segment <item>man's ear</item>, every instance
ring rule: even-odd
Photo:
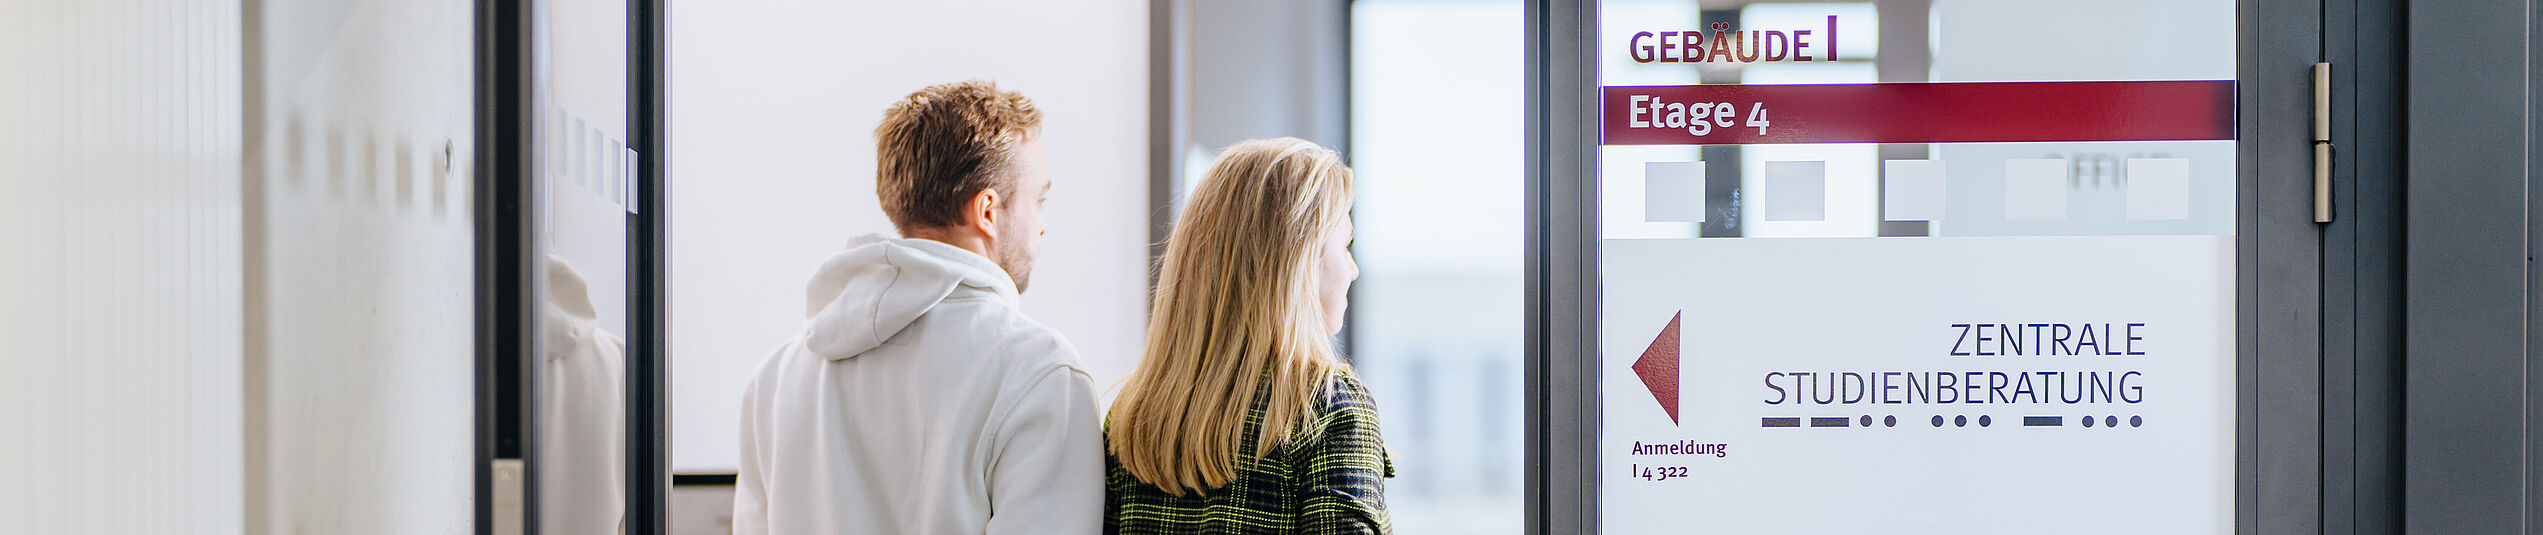
[[[985,236],[993,240],[1000,238],[998,234],[1000,218],[997,208],[1002,198],[1001,193],[993,188],[984,188],[973,196],[966,208],[966,224],[974,228]]]

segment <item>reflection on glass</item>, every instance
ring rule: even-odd
[[[2228,233],[2233,225],[2232,141],[2163,141],[2124,143],[1983,143],[1785,144],[1730,146],[1653,145],[1601,147],[1602,236],[1607,238],[2090,235],[2211,235]],[[1834,23],[1836,61],[1728,62],[1722,64],[1636,63],[1628,54],[1602,53],[1601,85],[1747,84],[1752,85],[2129,80],[2229,80],[2233,78],[2232,2],[2173,0],[2112,4],[2080,4],[2018,0],[1887,0],[1872,2],[1738,2],[1698,4],[1675,0],[1610,0],[1601,3],[1600,49],[1626,51],[1636,30],[1669,27],[1652,21],[1683,21],[1676,27],[1746,29],[1821,28]],[[1710,162],[1704,176],[1707,218],[1700,224],[1646,216],[1645,163]],[[2061,193],[2073,212],[2051,220],[2004,216],[2006,166],[2008,160],[2055,160],[2065,176]],[[1768,187],[1773,165],[1814,161],[1823,164],[1823,187],[1804,191],[1819,195],[1823,218],[1770,217],[1774,188]],[[2190,190],[2180,218],[2125,214],[2131,169],[2161,169],[2160,178],[2185,181]],[[1895,168],[1931,173],[1943,191],[1934,198],[1936,213],[1907,217],[1887,213],[1884,192]],[[2130,48],[2101,45],[2126,39],[2132,28],[2171,27],[2165,39]],[[1899,167],[1897,162],[1940,162]]]
[[[615,533],[623,517],[625,437],[623,339],[600,325],[589,288],[581,274],[562,258],[552,255],[546,258],[547,299],[540,315],[539,360],[537,435],[541,533]]]
[[[1658,127],[1624,113],[1602,117],[1597,176],[1599,253],[1600,525],[1611,533],[1708,526],[1735,531],[1850,532],[1866,524],[1919,533],[1948,528],[1863,519],[1936,517],[2005,510],[2065,518],[2071,505],[2109,502],[2095,492],[2162,495],[2188,505],[2160,520],[2199,528],[2230,527],[2230,440],[2231,404],[2197,403],[2174,414],[2198,423],[2158,438],[1994,435],[1982,440],[1891,434],[1861,441],[1759,430],[1791,427],[1942,428],[1944,416],[1910,416],[1912,401],[1881,409],[1833,396],[1806,405],[1750,400],[1738,381],[1795,370],[1982,366],[1972,360],[1940,365],[1909,345],[1891,354],[1884,333],[1956,314],[2148,314],[2169,320],[2196,357],[2127,361],[2177,379],[2173,392],[2231,396],[2231,354],[2235,169],[2230,93],[2235,73],[2235,1],[2041,2],[2030,0],[1719,1],[1604,0],[1597,10],[1598,85],[1619,102],[1676,101],[1743,111],[1717,126],[1757,130],[1754,136],[1708,135],[1682,115]],[[1999,465],[2049,465],[2096,446],[2145,451],[2150,443],[2179,456],[2141,464],[2086,463],[2065,476],[2100,480],[2098,488],[2048,495],[1990,488],[1941,472],[1982,456]],[[1753,461],[1653,468],[1654,458],[1628,448],[1667,432],[1741,445]],[[1823,485],[1814,470],[1916,482],[1937,500],[1898,500],[1898,492],[1874,486]],[[1800,38],[1806,31],[1814,54],[1808,61],[1718,55],[1718,50]],[[2085,88],[2223,88],[2217,99],[2148,89],[2123,98]],[[1954,415],[1953,426],[2003,429],[2015,415]],[[2147,124],[2185,125],[2215,134],[2134,134]],[[1685,61],[1691,32],[1714,47],[1705,61]],[[2049,112],[2109,109],[2111,118],[2076,119]],[[2128,37],[2153,26],[2165,29],[2161,40]],[[2115,361],[2069,361],[2054,366],[2116,366]],[[2084,525],[2070,531],[2129,531],[2112,525]],[[2163,304],[2127,308],[2122,297]],[[1683,126],[1669,138],[1638,137]],[[2095,298],[2068,286],[2100,286]],[[1740,492],[1686,499],[1729,487]],[[1831,505],[1847,515],[1813,515]],[[2094,127],[2131,134],[2084,133]]]
[[[627,228],[633,171],[627,146],[626,3],[608,0],[553,0],[539,3],[534,12],[534,122],[537,174],[538,243],[543,250],[545,307],[539,319],[534,391],[534,435],[539,534],[617,533],[623,526],[626,444],[623,340],[627,329]]]
[[[1358,255],[1363,270],[1352,300],[1352,357],[1386,419],[1386,440],[1398,467],[1397,478],[1387,483],[1390,512],[1398,533],[1518,534],[1523,530],[1522,297],[1524,275],[1521,257],[1523,10],[1518,0],[1469,1],[1360,0],[1352,4],[1350,151],[1356,176]],[[1457,43],[1461,53],[1440,54],[1439,43]]]

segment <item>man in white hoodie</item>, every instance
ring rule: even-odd
[[[901,237],[860,236],[821,265],[810,283],[806,329],[759,366],[745,395],[735,525],[737,534],[916,534],[1097,533],[1101,528],[1104,468],[1096,394],[1073,349],[1054,331],[1023,316],[1018,304],[1044,229],[1039,206],[1050,184],[1038,135],[1040,114],[1024,96],[977,81],[928,86],[891,107],[878,129],[878,195]]]

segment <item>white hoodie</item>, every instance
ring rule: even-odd
[[[540,371],[539,432],[537,443],[541,533],[605,534],[622,532],[624,495],[624,341],[601,326],[584,278],[561,258],[551,255],[547,257],[548,293],[542,330],[545,368]]]
[[[1072,348],[1057,333],[1021,315],[1011,277],[985,257],[932,240],[864,236],[824,262],[810,282],[807,329],[762,363],[745,394],[734,525],[736,534],[913,534],[1098,533],[1102,519],[1104,462],[1095,390]]]

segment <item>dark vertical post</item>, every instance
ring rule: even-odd
[[[2535,380],[2528,362],[2535,278],[2527,240],[2533,239],[2532,140],[2532,4],[2522,1],[2413,1],[2406,12],[2406,122],[2405,357],[2404,531],[2412,533],[2519,533],[2529,529],[2531,446],[2525,434],[2539,416],[2525,387]]]
[[[667,219],[666,186],[667,136],[665,87],[666,17],[664,0],[628,0],[627,80],[629,143],[636,153],[637,213],[627,216],[629,336],[625,354],[626,432],[624,533],[632,535],[662,535],[668,530],[667,507],[670,465],[668,407]]]
[[[1594,40],[1597,6],[1592,1],[1528,0],[1525,4],[1525,123],[1524,260],[1527,271],[1525,287],[1526,527],[1529,533],[1596,533],[1598,528],[1597,464],[1598,408],[1595,298],[1598,286],[1596,121],[1597,99]]]
[[[1896,0],[1876,3],[1879,53],[1874,60],[1878,81],[1882,83],[1913,83],[1929,81],[1932,67],[1931,32],[1932,0]],[[1885,203],[1874,207],[1881,216],[1876,222],[1876,234],[1880,236],[1931,236],[1931,221],[1892,221],[1887,218]],[[1882,144],[1877,147],[1878,160],[1921,160],[1931,158],[1931,144]],[[1878,191],[1886,192],[1886,163],[1876,169]]]
[[[1737,145],[1705,145],[1697,148],[1700,160],[1706,163],[1705,172],[1706,222],[1696,224],[1699,237],[1742,237],[1746,231],[1743,205],[1748,202],[1743,196],[1744,147]],[[1697,28],[1706,28],[1715,23],[1729,24],[1734,30],[1742,28],[1741,8],[1699,10]],[[1744,72],[1740,70],[1699,70],[1699,82],[1705,84],[1741,84]]]
[[[1149,217],[1149,250],[1148,283],[1153,288],[1156,276],[1155,263],[1162,256],[1175,214],[1173,203],[1181,186],[1182,150],[1189,137],[1189,124],[1185,116],[1189,107],[1188,71],[1190,48],[1188,44],[1190,0],[1150,0],[1149,121],[1149,179],[1147,208]]]
[[[2319,533],[2322,529],[2322,230],[2312,220],[2311,65],[2321,59],[2322,0],[2258,0],[2239,3],[2237,51],[2237,352],[2237,531],[2243,533]]]
[[[476,234],[475,271],[476,449],[474,457],[476,533],[495,534],[493,462],[497,459],[522,459],[534,465],[529,431],[533,424],[527,397],[530,387],[528,322],[537,306],[535,271],[527,269],[535,246],[528,221],[534,184],[529,180],[531,130],[526,120],[533,96],[529,84],[530,4],[503,0],[480,0],[475,7],[474,72],[474,164],[471,191]],[[536,493],[525,491],[524,527],[536,525]],[[525,471],[521,489],[535,489],[534,471]]]
[[[2401,158],[2404,152],[2401,48],[2402,0],[2327,0],[2324,5],[2324,59],[2333,64],[2334,220],[2323,229],[2323,534],[2402,533],[2401,424],[2403,201]]]

